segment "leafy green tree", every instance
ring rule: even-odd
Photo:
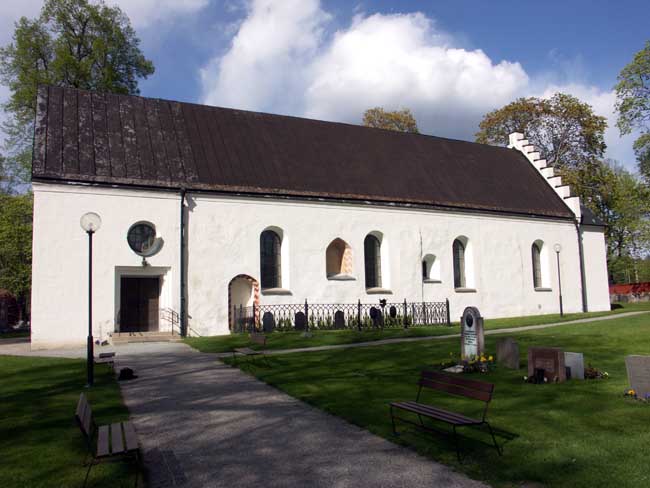
[[[31,148],[37,88],[38,84],[46,84],[126,94],[138,94],[138,79],[147,77],[155,71],[152,62],[145,57],[139,48],[139,41],[126,15],[117,7],[108,7],[102,0],[92,3],[87,0],[46,0],[38,18],[30,19],[23,17],[16,22],[12,42],[0,50],[0,81],[9,87],[11,96],[3,108],[10,116],[3,128],[7,135],[7,164],[15,178],[22,177],[29,172],[31,161]]]
[[[633,60],[623,68],[618,77],[618,82],[615,88],[617,98],[616,109],[618,113],[617,127],[622,135],[631,133],[635,129],[641,131],[641,136],[633,143],[639,166],[639,171],[650,185],[650,41],[647,41],[645,47],[640,51],[636,53]]]
[[[604,140],[604,133],[607,126],[605,117],[594,114],[591,106],[568,94],[558,93],[548,99],[531,97],[519,99],[503,107],[485,115],[479,126],[480,130],[475,136],[476,142],[502,146],[507,144],[509,133],[520,132],[536,147],[550,164],[561,170],[584,167],[594,161],[603,157],[606,147]]]
[[[10,291],[17,297],[21,310],[22,318],[26,318],[29,301],[31,285],[32,228],[32,210],[33,200],[31,194],[13,195],[0,194],[0,287]]]
[[[379,128],[397,131],[415,133],[419,133],[417,123],[410,109],[406,108],[401,110],[391,111],[387,111],[380,107],[375,107],[365,111],[363,118],[363,125],[369,127]]]

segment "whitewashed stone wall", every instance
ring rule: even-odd
[[[421,210],[394,207],[283,200],[268,198],[239,198],[190,193],[188,225],[188,309],[190,329],[202,335],[228,334],[228,287],[230,280],[241,273],[260,280],[259,233],[270,227],[282,230],[283,285],[292,295],[274,296],[261,294],[260,303],[288,303],[315,302],[334,303],[375,302],[382,297],[392,301],[450,301],[452,320],[457,320],[465,306],[476,305],[486,318],[558,312],[557,271],[553,245],[560,242],[562,283],[565,312],[581,312],[581,290],[577,234],[573,222],[445,211]],[[106,339],[114,330],[119,314],[119,276],[163,275],[160,306],[179,310],[179,193],[34,183],[35,210],[33,263],[32,342],[34,348],[84,344],[87,332],[87,237],[78,220],[86,211],[98,212],[103,222],[94,239],[94,336]],[[609,310],[603,234],[595,227],[584,235],[589,310]],[[382,234],[382,286],[391,290],[392,294],[368,294],[365,289],[363,247],[364,237],[371,232]],[[147,259],[149,266],[143,268],[140,257],[131,252],[125,237],[130,226],[141,219],[154,223],[164,244],[159,253]],[[352,281],[331,281],[326,277],[326,247],[339,237],[352,247]],[[453,288],[452,241],[460,235],[468,239],[467,267],[475,292],[458,292]],[[550,291],[536,291],[533,286],[531,248],[533,241],[543,241],[543,264]],[[440,283],[423,283],[421,261],[428,254],[435,256]]]

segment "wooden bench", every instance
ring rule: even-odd
[[[114,370],[115,352],[108,352],[106,353],[100,353],[97,358],[94,359],[94,364],[98,365],[101,364],[108,364],[112,370]]]
[[[83,486],[86,485],[91,468],[100,462],[128,457],[133,457],[138,464],[139,460],[139,448],[135,430],[131,422],[121,422],[108,425],[97,426],[94,420],[91,407],[83,393],[79,399],[75,415],[75,419],[85,439],[91,460],[89,464]],[[138,471],[136,470],[135,486],[137,486],[138,478]]]
[[[241,348],[235,348],[233,351],[233,359],[236,363],[236,354],[240,354],[244,356],[251,356],[255,357],[261,355],[268,364],[268,361],[266,361],[266,356],[263,350],[255,350],[246,346]],[[264,347],[266,346],[267,338],[266,334],[256,333],[249,334],[249,339],[253,342]]]
[[[421,429],[431,431],[436,430],[424,425],[423,417],[450,424],[453,429],[454,443],[459,461],[461,460],[457,433],[457,427],[474,426],[487,426],[498,454],[502,456],[502,451],[496,441],[493,430],[486,419],[488,407],[493,395],[494,385],[490,383],[462,378],[458,376],[432,371],[422,371],[416,401],[394,402],[390,404],[391,421],[394,435],[397,435],[395,420],[411,424]],[[471,399],[483,401],[485,405],[480,419],[468,417],[460,413],[450,411],[420,402],[423,387],[442,392]],[[395,410],[405,411],[417,415],[419,422],[396,416]]]

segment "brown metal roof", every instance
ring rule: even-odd
[[[33,160],[33,180],[38,181],[74,181],[239,193],[330,198],[429,205],[572,218],[570,210],[519,151],[468,142],[417,134],[403,133],[352,125],[132,96],[97,93],[68,88],[41,86],[38,93]]]

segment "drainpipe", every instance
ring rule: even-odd
[[[583,313],[587,312],[588,309],[587,304],[587,297],[584,258],[583,242],[581,228],[580,224],[576,219],[575,224],[578,241],[579,258],[581,282],[582,308]]]
[[[181,199],[180,200],[180,332],[182,337],[186,337],[187,333],[186,315],[186,268],[185,257],[186,251],[185,228],[185,205],[186,189],[182,188],[180,195]]]

